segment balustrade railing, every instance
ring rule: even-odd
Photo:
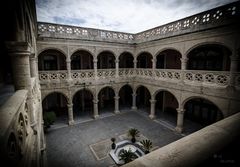
[[[66,70],[62,70],[60,71],[39,71],[39,80],[42,81],[55,81],[62,80],[66,80],[68,75]]]
[[[168,82],[180,82],[188,84],[204,84],[218,86],[226,86],[230,84],[230,72],[222,71],[210,71],[190,70],[186,70],[164,69],[145,69],[139,68],[135,69],[131,68],[127,69],[121,69],[120,67],[118,78],[132,78],[136,77],[138,78],[160,80]],[[67,80],[68,76],[67,71],[39,71],[39,79],[41,83],[53,81],[58,81]],[[71,70],[71,79],[76,80],[83,82],[86,80],[95,80],[95,75],[93,68],[92,70]],[[107,79],[112,78],[112,79],[116,78],[116,69],[97,69],[97,79]],[[234,78],[234,82],[235,86],[240,86],[240,74],[236,72],[233,76]]]
[[[127,43],[136,43],[169,37],[171,36],[180,35],[186,33],[198,31],[212,28],[225,25],[234,22],[238,22],[240,11],[240,5],[239,1],[233,3],[210,10],[182,19],[160,26],[135,34],[111,31],[96,29],[80,27],[73,26],[48,23],[38,22],[38,33],[39,37],[69,38],[78,39],[96,40],[119,41]]]

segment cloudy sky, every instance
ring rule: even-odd
[[[47,22],[93,28],[125,32],[136,33],[180,19],[206,10],[232,2],[237,0],[36,0],[37,16],[38,21]]]

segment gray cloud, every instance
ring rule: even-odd
[[[38,21],[49,22],[61,24],[68,24],[85,27],[96,28],[117,31],[129,32],[134,33],[142,31],[186,17],[227,3],[229,3],[237,0],[234,0],[163,0],[36,0],[37,15]]]

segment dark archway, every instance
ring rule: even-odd
[[[71,57],[71,68],[72,70],[87,69],[93,69],[93,57],[89,52],[81,50],[82,51],[78,51],[74,53],[73,54]]]
[[[144,52],[140,54],[137,58],[137,68],[152,68],[152,56],[151,54],[147,52]]]
[[[214,123],[224,118],[222,113],[217,106],[210,101],[202,98],[193,98],[195,99],[190,99],[190,100],[186,102],[184,106],[185,112],[184,116],[187,121],[184,121],[184,128],[188,130],[189,131],[195,131],[200,129],[206,126]],[[193,127],[191,122],[193,122],[195,126],[194,125]],[[191,125],[191,127],[188,126]],[[189,125],[188,123],[189,121]]]
[[[136,104],[137,108],[144,111],[148,113],[150,113],[150,102],[151,96],[149,91],[146,87],[142,86],[141,86],[137,89],[136,93],[137,95],[136,100]]]
[[[206,45],[199,46],[190,51],[188,55],[187,54],[188,59],[187,68],[189,70],[200,70],[219,71],[229,71],[230,67],[230,59],[231,51],[227,48],[221,45],[213,44],[208,44]]]
[[[119,58],[119,68],[132,68],[134,67],[134,63],[133,62],[134,58],[132,54],[128,52],[125,52],[121,54]]]
[[[131,87],[128,85],[126,85],[122,87],[119,92],[119,98],[120,96],[119,102],[119,106],[120,110],[127,110],[131,109],[132,105],[132,95],[133,91]]]
[[[165,50],[159,53],[157,56],[156,68],[159,69],[181,69],[181,60],[180,62],[181,57],[182,57],[180,52],[177,51],[172,49],[167,49],[169,50]]]
[[[173,125],[176,126],[177,118],[177,109],[179,105],[177,100],[175,96],[171,93],[167,91],[161,91],[157,93],[155,99],[156,99],[155,112],[156,117],[164,120],[165,121],[169,122]]]
[[[54,112],[57,118],[56,123],[68,123],[68,112],[67,101],[66,97],[62,94],[57,92],[53,92],[45,97],[42,102],[43,111],[43,115],[47,112]]]
[[[80,90],[74,95],[73,100],[73,110],[74,118],[91,117],[93,117],[93,97],[92,93],[89,90],[83,89],[81,90]]]
[[[115,55],[114,57],[113,53],[106,51],[102,52],[98,55],[98,60],[97,65],[98,69],[111,69],[115,68]]]
[[[99,101],[98,106],[99,110],[99,114],[108,113],[110,112],[113,113],[115,108],[115,103],[114,99],[115,95],[114,90],[110,87],[106,87],[104,88],[99,92],[98,97]]]
[[[46,50],[39,54],[38,59],[38,67],[39,71],[44,71],[44,70],[48,71],[53,70],[66,70],[66,58],[64,54],[59,51],[52,49],[48,49],[50,50]]]

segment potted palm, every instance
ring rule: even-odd
[[[137,129],[133,128],[131,128],[130,130],[129,128],[128,135],[129,136],[133,137],[131,139],[132,143],[135,143],[136,141],[136,137],[139,137],[139,133],[140,133]]]
[[[130,150],[123,150],[125,149],[121,150],[120,155],[119,153],[120,159],[120,161],[124,161],[125,164],[132,161],[138,157],[129,149]]]
[[[139,142],[141,143],[143,148],[144,148],[145,152],[145,154],[147,154],[151,151],[150,150],[153,146],[151,141],[149,140],[143,140]]]
[[[112,149],[115,149],[116,148],[116,144],[115,143],[116,139],[115,138],[111,138],[112,144],[111,145]]]

